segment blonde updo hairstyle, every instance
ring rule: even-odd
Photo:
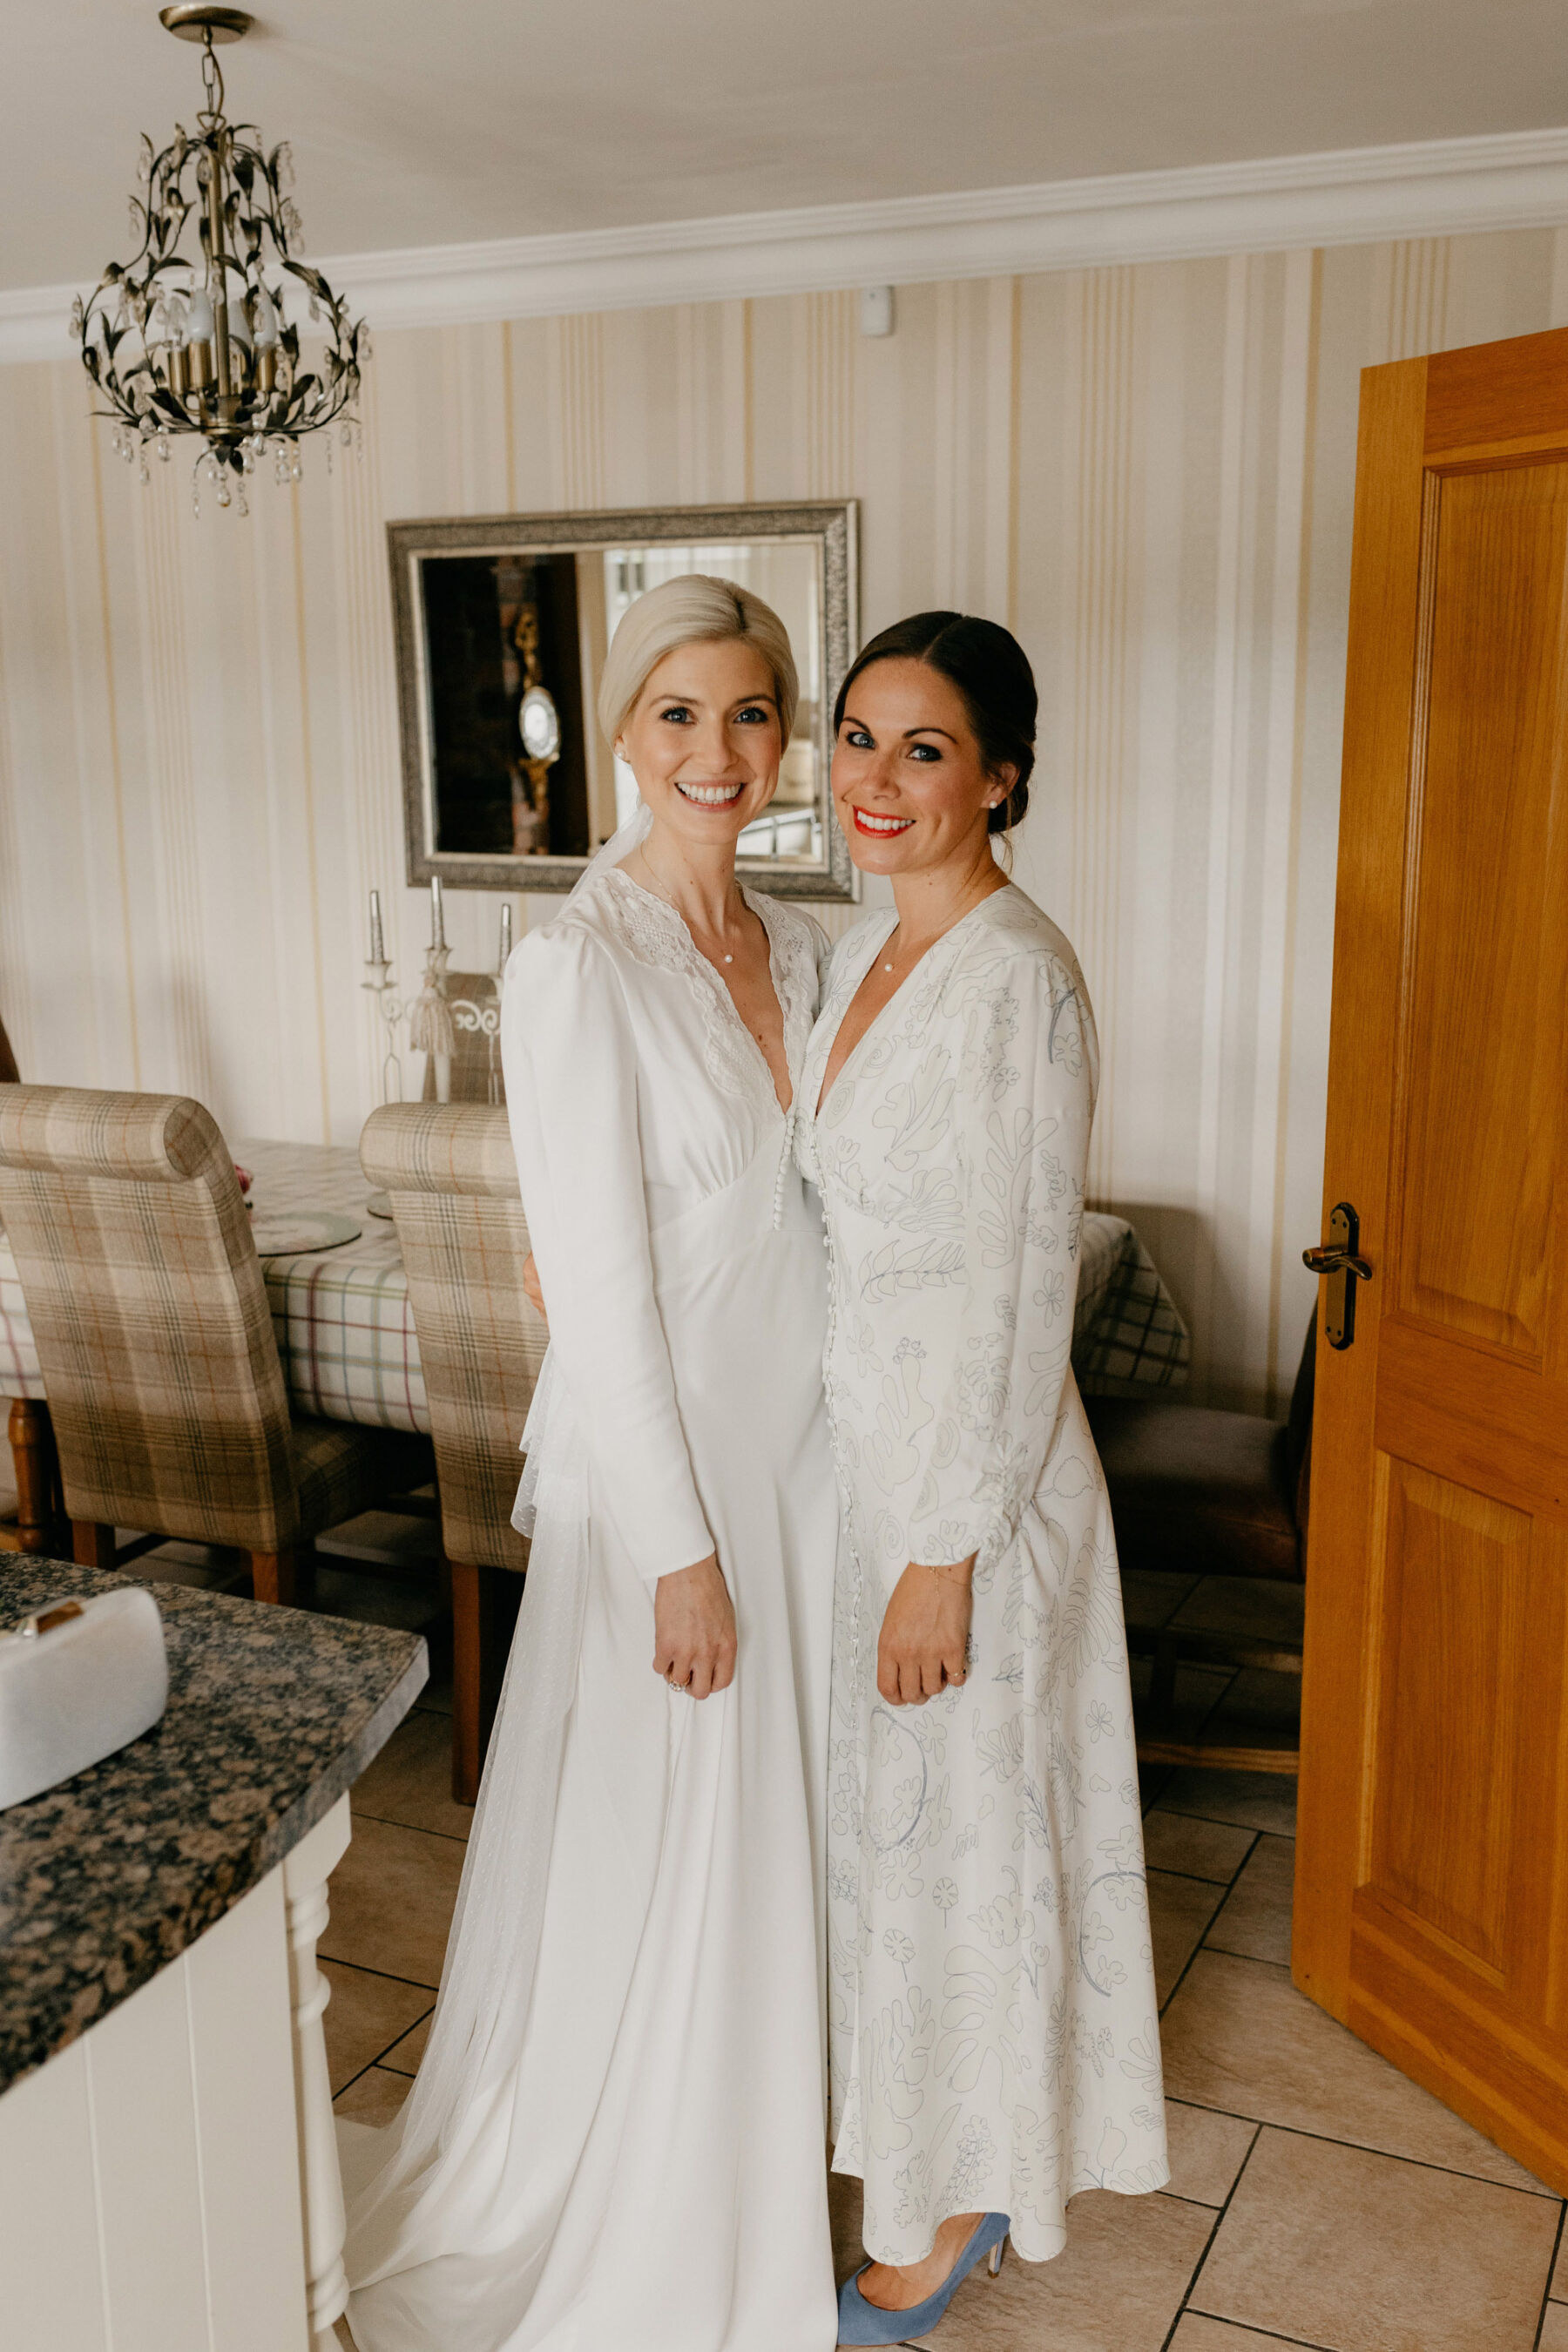
[[[782,746],[790,741],[799,694],[797,672],[784,625],[772,608],[747,588],[716,576],[691,574],[676,577],[645,593],[625,614],[611,640],[597,696],[597,717],[606,740],[614,744],[657,666],[669,654],[689,644],[744,640],[754,646],[771,672],[778,704]]]

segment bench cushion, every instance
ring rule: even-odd
[[[1302,1574],[1285,1423],[1200,1406],[1091,1397],[1085,1402],[1108,1485],[1122,1569],[1294,1579]]]

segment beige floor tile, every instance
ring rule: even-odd
[[[1200,1580],[1189,1574],[1154,1571],[1122,1570],[1121,1578],[1125,1622],[1131,1627],[1158,1627],[1164,1624],[1197,1588]]]
[[[1159,1804],[1163,1810],[1234,1823],[1280,1835],[1294,1836],[1296,1824],[1296,1782],[1289,1775],[1185,1767],[1177,1770],[1160,1796]]]
[[[1178,1627],[1249,1635],[1258,1640],[1300,1648],[1304,1622],[1305,1585],[1275,1580],[1236,1577],[1205,1577],[1179,1606],[1172,1622]]]
[[[319,1945],[324,1956],[432,1988],[437,1984],[466,1847],[459,1841],[360,1816],[354,1821],[353,1841],[330,1883],[331,1918]]]
[[[1256,2123],[1167,2098],[1165,2110],[1171,2175],[1169,2193],[1215,2209],[1225,2204],[1258,2128]]]
[[[1295,1840],[1262,1834],[1205,1938],[1209,1947],[1289,1967]]]
[[[374,1509],[333,1527],[321,1542],[327,1552],[416,1573],[425,1570],[432,1589],[441,1546],[438,1522],[398,1512]]]
[[[1536,2352],[1568,2352],[1568,2304],[1554,2300],[1548,2303]]]
[[[861,2237],[862,2186],[859,2178],[830,2171],[828,2175],[828,2204],[833,2240],[836,2280],[840,2282],[860,2267],[867,2258]]]
[[[1267,2129],[1257,2143],[1191,2294],[1193,2308],[1340,2352],[1531,2352],[1556,2235],[1557,2215],[1546,2200],[1353,2147]]]
[[[1157,1729],[1149,1720],[1147,1702],[1152,1663],[1146,1657],[1131,1661],[1131,1683],[1135,1717],[1141,1729],[1187,1743],[1198,1743],[1235,1676],[1232,1670],[1179,1664],[1175,1675],[1173,1708],[1169,1723]]]
[[[373,1572],[348,1558],[319,1553],[315,1606],[321,1613],[423,1633],[440,1621],[433,1580]]]
[[[164,1582],[192,1589],[236,1592],[249,1597],[251,1579],[247,1555],[237,1550],[182,1541],[171,1541],[142,1556],[134,1565],[134,1572],[154,1582]]]
[[[1162,2005],[1170,1995],[1204,1936],[1220,1903],[1223,1889],[1212,1883],[1151,1868],[1147,1874],[1157,1997]]]
[[[331,2088],[334,2095],[373,2061],[381,2057],[433,2005],[427,1990],[329,1959],[321,1960],[321,1970],[331,1990],[323,2021]]]
[[[1375,2149],[1545,2195],[1532,2176],[1295,1990],[1283,1969],[1206,1948],[1199,1952],[1161,2022],[1165,2086],[1168,2096]]]
[[[1090,2190],[1074,2200],[1068,2210],[1067,2248],[1057,2259],[1044,2264],[1026,2264],[1010,2250],[996,2281],[979,2270],[960,2288],[941,2326],[929,2336],[910,2340],[938,2352],[1160,2352],[1213,2226],[1214,2215],[1200,2208],[1163,2195],[1127,2197]]]
[[[453,1711],[453,1691],[449,1671],[437,1678],[434,1675],[419,1694],[416,1706],[422,1710],[441,1714],[449,1718]]]
[[[384,2067],[411,2076],[415,2074],[423,2060],[428,2038],[432,2011],[396,2043],[381,2054],[379,2062]]]
[[[1300,1735],[1301,1679],[1299,1675],[1248,1668],[1238,1673],[1213,1713],[1208,1734],[1222,1745],[1289,1748],[1298,1746]]]
[[[1318,2348],[1300,2345],[1300,2340],[1263,2334],[1188,2311],[1184,2315],[1170,2343],[1169,2352],[1318,2352]]]
[[[450,1795],[451,1733],[449,1718],[416,1706],[353,1789],[353,1812],[466,1840],[472,1824],[474,1808],[456,1803]]]
[[[333,2100],[333,2113],[378,2128],[391,2122],[398,2113],[410,2087],[406,2077],[373,2065]]]
[[[1565,2230],[1560,2243],[1554,2273],[1550,2290],[1551,2297],[1568,2303],[1568,2230]]]
[[[1145,1858],[1149,1866],[1228,1885],[1247,1856],[1258,1832],[1239,1826],[1168,1812],[1157,1801],[1143,1823]]]

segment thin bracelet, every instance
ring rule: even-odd
[[[973,1568],[964,1573],[955,1574],[951,1571],[957,1564],[943,1566],[929,1563],[911,1562],[911,1564],[937,1575],[943,1580],[972,1590]]]

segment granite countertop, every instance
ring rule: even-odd
[[[168,1964],[282,1861],[356,1780],[401,1721],[428,1675],[425,1643],[415,1634],[162,1583],[148,1583],[163,1620],[170,1678],[168,1710],[154,1730],[71,1780],[0,1814],[0,2091],[47,2061]],[[0,1566],[0,1628],[11,1626],[52,1598],[88,1595],[142,1580],[11,1553]]]

